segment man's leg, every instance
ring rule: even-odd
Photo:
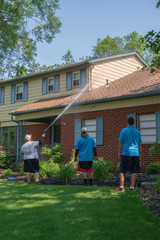
[[[125,181],[124,173],[120,173],[120,188],[124,188],[124,179]]]
[[[31,175],[31,173],[29,172],[26,173],[27,182],[30,183]]]
[[[93,185],[93,172],[90,172],[89,175],[90,181],[90,185]]]
[[[38,182],[39,178],[39,172],[36,172],[35,174],[34,172],[34,176],[35,182]]]
[[[134,188],[136,180],[137,173],[136,175],[136,173],[132,173],[131,176],[131,188],[135,189]]]
[[[87,173],[86,172],[82,172],[83,177],[84,181],[84,185],[87,185]]]

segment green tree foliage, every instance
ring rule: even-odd
[[[72,55],[71,50],[67,50],[66,54],[64,54],[64,57],[63,55],[61,60],[64,60],[66,62],[62,65],[68,65],[74,63],[74,60]]]
[[[136,51],[147,61],[151,60],[150,59],[150,56],[148,52],[145,49],[145,45],[141,40],[142,36],[140,35],[135,31],[133,31],[133,32],[123,37],[116,37],[112,38],[109,36],[103,39],[98,39],[97,41],[97,45],[93,47],[93,54],[95,58],[109,56],[123,53],[127,53],[129,52]]]
[[[152,53],[151,66],[153,67],[160,68],[160,31],[158,32],[157,32],[153,30],[150,31],[142,38],[142,42],[145,43],[145,49],[151,52]],[[160,6],[160,1],[157,1],[157,3],[156,7],[159,8]]]
[[[13,70],[17,64],[21,66],[27,65],[31,69],[34,63],[34,59],[36,55],[36,43],[46,41],[47,43],[51,43],[56,34],[60,31],[61,23],[59,19],[55,16],[55,12],[59,7],[58,0],[43,0],[45,1],[37,0],[10,0],[6,1],[4,0],[0,0],[0,72],[1,76],[7,72],[9,73],[7,77],[11,77],[13,73]]]

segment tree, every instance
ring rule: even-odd
[[[148,32],[142,39],[142,41],[145,45],[145,49],[151,52],[152,53],[151,66],[154,67],[159,68],[160,70],[160,31],[158,32],[154,32],[156,31],[152,30]],[[156,7],[159,8],[160,6],[160,0],[157,3]],[[150,70],[153,71],[153,68]]]
[[[13,72],[17,64],[23,66],[31,68],[32,64],[35,62],[34,59],[36,55],[36,43],[45,41],[49,44],[54,39],[56,34],[60,31],[61,23],[59,19],[55,16],[55,12],[59,7],[58,0],[46,0],[42,1],[38,0],[10,0],[6,1],[4,0],[0,0],[0,72],[1,76],[9,72],[9,77],[13,76]]]
[[[97,41],[97,45],[93,47],[93,55],[95,58],[108,56],[123,53],[123,39],[119,37],[112,38],[108,35],[106,38],[102,39],[98,38]]]
[[[98,39],[97,41],[97,45],[93,47],[93,55],[96,57],[102,57],[114,55],[124,53],[133,52],[131,51],[136,51],[147,61],[149,61],[150,57],[148,52],[145,49],[145,45],[141,40],[142,36],[140,35],[135,31],[133,31],[133,32],[121,38],[122,37],[116,37],[112,38],[109,36],[108,36],[102,40],[103,39]]]
[[[74,60],[72,54],[70,50],[67,50],[66,54],[63,56],[62,55],[62,59],[60,59],[65,61],[66,62],[62,65],[68,65],[74,63]]]

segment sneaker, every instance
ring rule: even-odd
[[[130,189],[132,188],[128,187],[129,190],[134,191],[136,189]]]
[[[120,188],[120,187],[116,189],[113,190],[118,191],[124,191],[124,188]]]

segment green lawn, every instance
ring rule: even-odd
[[[30,185],[10,182],[0,181],[0,239],[3,240],[84,240],[133,240],[158,240],[160,236],[160,218],[152,214],[142,202],[137,193],[127,190],[124,192],[114,192],[113,188],[95,187],[71,186],[61,186]]]

